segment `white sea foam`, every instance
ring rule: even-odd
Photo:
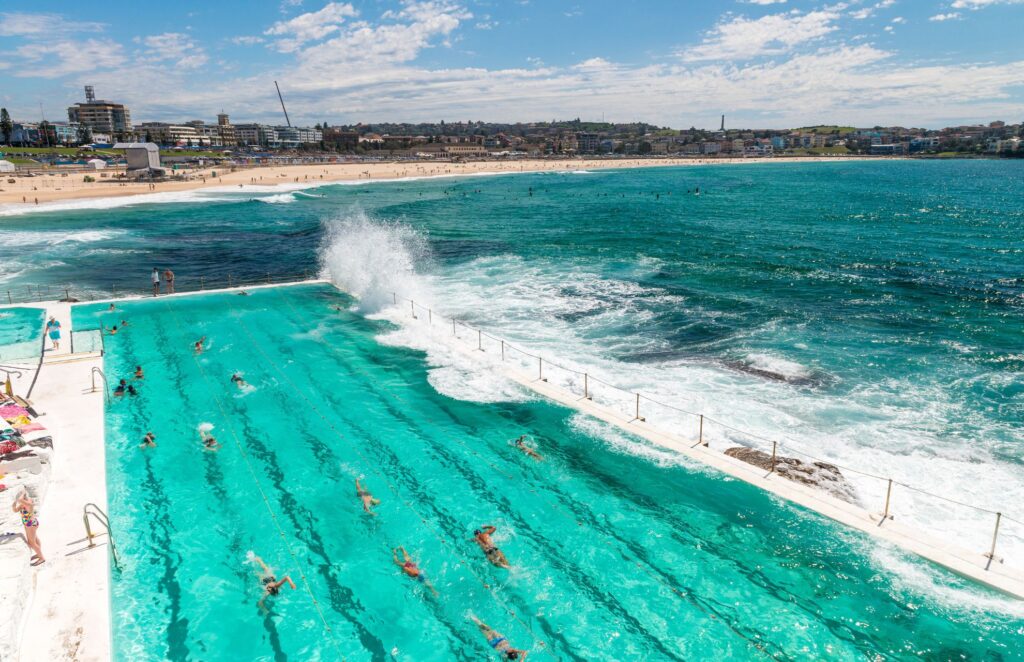
[[[396,322],[402,329],[381,336],[381,342],[417,348],[427,352],[433,386],[450,397],[487,402],[531,397],[492,369],[498,348],[492,340],[478,361],[450,348],[451,327],[427,327],[422,309],[418,321],[411,320],[407,300],[393,305],[392,292],[411,298],[560,364],[684,410],[706,414],[703,437],[720,450],[741,443],[770,448],[769,438],[781,441],[787,453],[797,449],[840,465],[866,508],[882,510],[887,482],[848,471],[859,469],[992,510],[1009,511],[1024,501],[1024,473],[983,440],[1019,437],[1019,431],[992,428],[991,421],[973,421],[972,439],[951,438],[942,422],[966,414],[946,389],[896,379],[880,384],[865,384],[838,395],[814,389],[798,390],[789,385],[736,371],[694,357],[657,359],[661,347],[656,340],[644,340],[630,330],[648,319],[651,300],[687,313],[686,301],[656,289],[609,278],[580,264],[525,259],[511,255],[488,256],[433,272],[423,252],[425,241],[407,226],[375,221],[358,212],[351,218],[334,222],[321,254],[325,274],[344,289],[366,299],[360,308]],[[898,486],[893,495],[892,510],[900,520],[942,539],[954,534],[962,547],[981,553],[989,545],[995,517]],[[642,401],[648,422],[696,438],[698,417]],[[811,370],[788,357],[753,352],[745,357],[750,365],[791,377],[805,377]],[[999,545],[1008,565],[1024,566],[1024,527],[1003,526]],[[591,432],[620,450],[659,462],[671,461],[670,455],[596,429]],[[593,398],[631,416],[636,399],[590,380]],[[581,377],[545,364],[545,375],[551,382],[582,391]],[[536,360],[507,350],[508,359],[532,371]],[[758,436],[747,436],[716,425],[713,419]],[[635,355],[656,357],[641,363],[616,358]],[[476,344],[476,335],[460,329],[463,343]]]
[[[296,202],[296,199],[292,193],[282,193],[254,199],[255,201],[270,204],[287,204]]]
[[[54,230],[55,231],[17,231],[4,233],[3,241],[4,247],[54,246],[67,243],[92,243],[107,240],[128,234],[125,230],[84,230],[71,232]]]

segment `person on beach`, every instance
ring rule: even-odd
[[[128,386],[126,379],[121,379],[114,391],[114,395],[119,397],[124,396],[127,391]]]
[[[154,267],[152,272],[151,277],[153,288],[153,296],[158,296],[160,293],[160,274],[158,268]]]
[[[537,460],[543,459],[541,455],[535,450],[529,446],[526,445],[526,435],[522,435],[514,441],[516,447],[531,457]]]
[[[474,615],[470,615],[471,619],[476,623],[481,632],[487,640],[488,644],[504,658],[508,660],[525,660],[529,651],[513,648],[506,638],[501,634],[489,626]]]
[[[380,504],[380,500],[373,497],[371,493],[362,486],[359,478],[355,478],[355,483],[357,495],[361,500],[364,511],[372,516],[378,515],[372,511],[372,507]]]
[[[260,581],[261,585],[264,589],[264,594],[257,604],[261,609],[266,610],[265,601],[269,597],[278,595],[282,586],[287,583],[292,590],[296,590],[296,586],[288,574],[278,581],[273,572],[259,556],[253,555],[251,560],[260,566]]]
[[[155,435],[151,432],[147,431],[139,447],[142,448],[151,448],[157,445],[155,441]]]
[[[144,379],[144,374],[142,366],[137,364],[134,375],[134,379]]]
[[[437,591],[427,578],[423,572],[413,560],[404,548],[401,546],[393,550],[393,562],[401,568],[404,573],[429,589],[435,596],[439,595]],[[398,556],[398,552],[402,553],[403,560],[399,560]]]
[[[234,373],[231,377],[230,381],[240,389],[249,386],[240,373]]]
[[[164,271],[163,275],[165,283],[165,290],[167,294],[175,294],[174,284],[174,280],[175,276],[173,271],[168,268]]]
[[[510,565],[505,555],[494,543],[491,537],[496,531],[496,527],[489,525],[485,525],[474,531],[474,541],[480,546],[488,560],[495,566],[508,569]]]
[[[199,433],[204,450],[212,451],[216,451],[222,446],[216,440],[214,436],[210,433],[208,429],[200,427]]]
[[[38,533],[39,521],[35,514],[34,502],[24,487],[16,498],[12,505],[12,511],[20,514],[25,533],[25,539],[28,546],[33,552],[31,559],[31,566],[38,566],[45,562]]]
[[[60,322],[55,319],[55,317],[51,316],[46,325],[45,330],[52,343],[52,350],[59,350],[61,333],[60,332],[61,327]]]
[[[202,353],[204,348],[203,345],[206,340],[206,336],[204,336],[194,343],[194,350],[196,354]]]

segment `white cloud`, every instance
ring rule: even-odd
[[[1024,4],[1024,0],[955,0],[951,6],[955,9],[969,9],[976,10],[984,7],[1002,4],[1006,5],[1017,4]]]
[[[199,46],[186,34],[169,32],[156,35],[152,35],[142,38],[141,43],[148,49],[140,55],[144,60],[153,62],[168,61],[173,61],[175,66],[186,69],[195,69],[209,61],[204,49]]]
[[[906,19],[902,17],[896,17],[892,19],[891,23],[896,24],[902,24],[906,23]]]
[[[959,12],[951,12],[949,13],[942,13],[931,16],[928,20],[935,22],[939,22],[959,19],[961,16]]]
[[[358,12],[351,4],[330,2],[318,11],[301,14],[287,21],[279,21],[263,33],[268,36],[283,37],[275,42],[277,50],[287,53],[296,51],[308,42],[319,40],[339,31],[347,18],[357,16]]]
[[[122,66],[125,60],[121,44],[108,39],[88,39],[83,41],[64,40],[52,42],[36,42],[20,47],[15,51],[23,63],[30,64],[28,68],[20,67],[15,75],[22,77],[58,78],[70,74],[89,72]]]
[[[871,16],[874,12],[874,8],[866,7],[850,12],[850,16],[855,19],[860,20],[866,19]]]
[[[251,36],[247,35],[245,36],[237,36],[230,39],[231,43],[238,45],[251,46],[265,42],[263,38],[258,36]]]
[[[684,50],[679,55],[686,61],[721,60],[746,60],[765,55],[774,55],[789,52],[796,46],[816,40],[837,29],[834,23],[839,17],[838,12],[830,9],[814,11],[804,14],[794,11],[781,14],[773,14],[754,19],[738,16],[719,24],[709,32],[701,44]]]
[[[104,24],[96,22],[74,22],[66,20],[63,16],[51,13],[37,13],[12,12],[8,13],[0,13],[0,36],[43,37],[50,37],[62,33],[85,32],[98,32],[104,29]]]

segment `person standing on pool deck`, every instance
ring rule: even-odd
[[[61,325],[52,315],[48,321],[45,329],[52,343],[52,350],[58,350],[60,342],[60,333]]]
[[[45,562],[38,534],[39,521],[35,514],[34,503],[27,491],[23,488],[12,504],[12,511],[20,514],[25,532],[26,543],[33,552],[30,565],[37,566]]]
[[[508,660],[525,660],[529,651],[513,648],[504,636],[490,627],[475,616],[471,614],[470,617],[477,625],[491,647],[502,655],[502,657]]]
[[[400,567],[405,574],[426,586],[436,597],[440,594],[427,579],[422,571],[403,547],[399,547],[393,550],[393,562]],[[399,550],[401,552],[404,560],[400,561],[398,557]]]
[[[158,268],[154,267],[152,272],[151,277],[153,288],[153,296],[158,296],[160,292],[160,274]]]
[[[260,566],[261,570],[260,577],[260,581],[265,591],[263,596],[258,603],[259,608],[266,610],[265,602],[268,597],[278,595],[282,586],[286,583],[295,591],[296,585],[288,575],[279,580],[277,580],[273,572],[259,556],[253,555],[251,560]]]
[[[167,267],[164,272],[163,276],[165,281],[165,290],[167,294],[175,294],[174,284],[174,280],[175,276],[173,271]]]

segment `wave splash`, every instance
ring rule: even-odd
[[[357,298],[359,311],[365,314],[377,313],[392,302],[394,293],[413,299],[430,300],[427,280],[417,274],[417,266],[427,264],[429,257],[428,241],[418,232],[406,224],[373,219],[361,210],[355,210],[344,217],[327,221],[319,253],[321,276]]]

